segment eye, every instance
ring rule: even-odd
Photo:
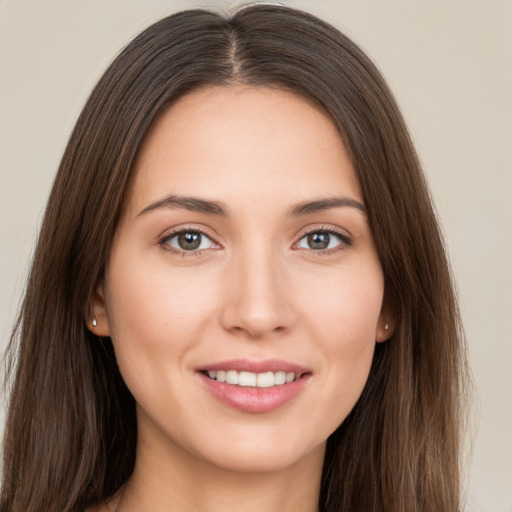
[[[181,230],[165,237],[161,240],[160,244],[178,252],[190,252],[216,248],[217,244],[204,233],[198,230]]]
[[[297,246],[298,248],[316,251],[326,251],[342,247],[350,244],[350,239],[346,236],[340,233],[330,230],[317,230],[309,233],[304,236],[298,241]]]

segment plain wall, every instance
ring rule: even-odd
[[[321,16],[352,36],[374,59],[390,83],[407,120],[429,180],[445,232],[458,285],[476,388],[476,404],[473,410],[473,458],[468,467],[468,512],[512,512],[512,346],[509,323],[512,313],[512,0],[483,0],[405,1],[393,0],[359,1],[297,0],[280,3],[303,8]],[[1,347],[5,346],[22,292],[27,269],[49,188],[71,129],[93,85],[118,51],[141,29],[166,14],[182,8],[223,6],[227,9],[238,2],[71,0],[2,0],[0,6],[0,325]]]

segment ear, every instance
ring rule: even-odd
[[[110,327],[107,309],[105,301],[104,284],[102,279],[91,295],[90,302],[90,309],[88,317],[86,319],[87,328],[94,334],[101,337],[110,337]]]
[[[388,340],[392,337],[395,332],[396,326],[396,317],[394,313],[391,308],[387,304],[387,300],[383,304],[379,317],[377,325],[376,338],[377,343],[384,342]]]

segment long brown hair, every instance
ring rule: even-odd
[[[398,322],[393,339],[377,345],[371,372],[362,396],[347,419],[328,439],[319,507],[324,512],[455,512],[461,510],[459,476],[461,399],[465,388],[463,338],[445,250],[420,165],[397,105],[378,70],[352,41],[328,24],[304,12],[280,6],[258,5],[239,10],[230,19],[202,10],[185,11],[160,20],[135,38],[109,67],[93,91],[78,120],[64,154],[49,199],[23,303],[9,346],[11,398],[5,434],[2,509],[12,512],[73,512],[111,497],[130,476],[134,465],[137,432],[134,402],[119,373],[110,339],[98,339],[85,326],[90,295],[102,276],[137,151],[154,119],[179,97],[200,86],[238,83],[284,88],[319,103],[337,125],[359,177],[385,279],[386,299]]]

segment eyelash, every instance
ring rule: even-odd
[[[162,237],[159,241],[159,245],[165,250],[177,255],[184,257],[193,256],[201,256],[205,250],[192,250],[188,251],[182,250],[177,249],[169,245],[169,241],[173,238],[181,234],[190,233],[196,233],[209,239],[213,243],[218,245],[210,235],[203,230],[199,228],[188,228],[181,228],[171,232]]]
[[[310,235],[317,233],[325,233],[336,236],[341,242],[335,247],[330,249],[314,250],[316,249],[302,249],[307,251],[307,252],[316,256],[328,256],[333,254],[347,247],[352,245],[352,241],[350,237],[344,233],[331,227],[323,227],[309,230],[301,234],[299,239],[294,245],[294,246],[298,244],[301,240]]]
[[[301,240],[310,235],[317,233],[324,233],[335,236],[341,241],[336,247],[329,249],[313,249],[301,248],[304,250],[315,255],[324,256],[330,255],[339,251],[348,246],[352,246],[352,241],[350,237],[338,230],[328,227],[322,227],[320,228],[312,229],[301,234],[299,240],[293,244],[294,248]],[[195,256],[199,256],[203,255],[204,251],[208,249],[186,251],[177,249],[169,245],[169,241],[175,237],[187,233],[196,233],[209,239],[214,244],[218,245],[212,237],[202,229],[193,227],[195,228],[181,228],[165,235],[159,240],[158,244],[165,250],[182,257]]]

